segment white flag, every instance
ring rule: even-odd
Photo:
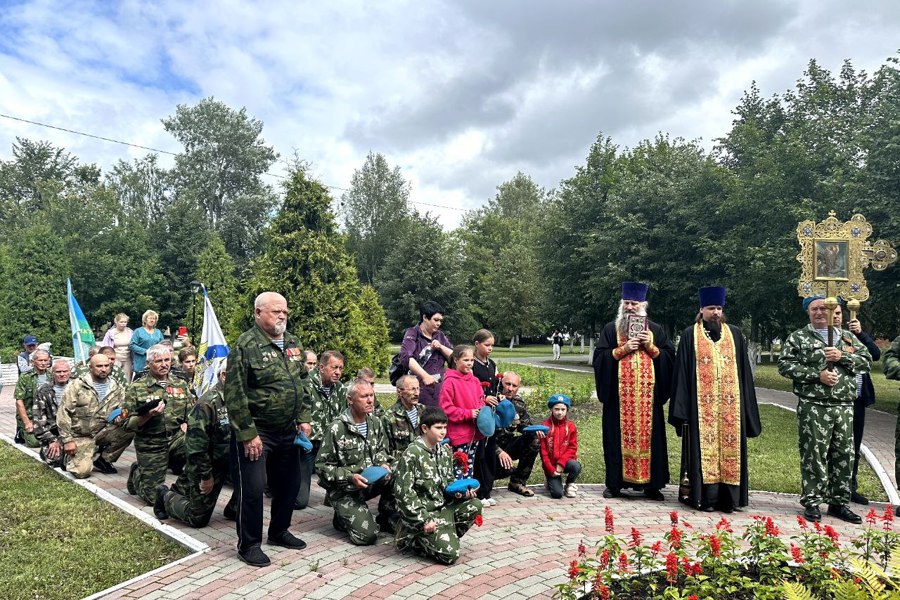
[[[195,385],[198,397],[216,385],[220,373],[223,369],[229,350],[209,297],[205,286],[203,286],[204,304],[204,314],[201,338],[198,350],[198,363],[195,374]]]

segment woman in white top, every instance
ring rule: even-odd
[[[115,363],[123,369],[127,381],[130,382],[132,378],[133,368],[130,346],[133,331],[127,327],[129,318],[125,313],[118,313],[114,319],[114,324],[106,333],[103,340],[102,345],[114,348],[116,356]]]

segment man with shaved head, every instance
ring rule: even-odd
[[[232,476],[238,505],[236,524],[239,559],[252,566],[263,567],[270,564],[269,557],[261,550],[263,515],[263,489],[267,478],[272,498],[268,543],[292,549],[303,549],[307,545],[288,531],[300,484],[299,470],[300,448],[295,442],[299,432],[310,434],[310,412],[302,402],[303,382],[307,375],[304,352],[298,339],[287,331],[288,309],[286,298],[274,292],[264,292],[257,297],[254,305],[255,325],[241,335],[231,349],[227,366],[224,396],[232,432],[231,453]]]

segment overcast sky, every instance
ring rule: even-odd
[[[456,1],[296,1],[11,2],[0,0],[0,113],[175,152],[181,149],[159,123],[180,104],[190,104],[210,95],[265,122],[264,137],[284,157],[296,152],[313,163],[315,173],[324,183],[345,189],[370,150],[384,154],[409,179],[416,208],[439,215],[447,228],[457,224],[463,210],[479,206],[495,194],[496,186],[522,170],[548,189],[571,176],[600,132],[626,148],[661,131],[709,146],[730,129],[732,110],[755,79],[766,96],[792,88],[811,57],[835,72],[847,58],[858,68],[874,71],[900,48],[900,5],[899,1],[791,0],[655,2],[589,1],[532,2],[487,0]],[[118,159],[144,156],[144,151],[0,118],[0,158],[9,159],[15,136],[49,140],[106,169]]]

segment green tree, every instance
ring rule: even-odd
[[[342,197],[346,229],[348,233],[348,247],[355,257],[358,271],[364,283],[372,284],[376,281],[386,258],[395,244],[404,221],[409,215],[408,200],[410,189],[398,166],[391,168],[383,155],[370,152],[361,168],[354,171],[349,189]]]
[[[233,342],[241,332],[236,327],[236,320],[241,306],[238,297],[239,284],[235,274],[235,267],[234,262],[228,254],[222,241],[217,234],[212,234],[206,247],[197,258],[197,266],[194,278],[205,285],[220,325],[228,341]],[[198,345],[200,341],[200,330],[191,333]],[[198,317],[198,330],[201,328],[202,313]],[[203,306],[198,306],[198,311],[202,311]]]
[[[362,316],[360,338],[369,342],[365,347],[361,348],[360,364],[374,369],[377,374],[385,375],[390,364],[390,359],[388,327],[385,311],[380,302],[377,293],[373,287],[368,285],[363,285],[359,301],[359,310]]]
[[[277,291],[286,297],[291,313],[289,329],[299,337],[303,344],[320,352],[327,349],[336,349],[345,353],[347,370],[351,372],[363,366],[380,367],[363,363],[384,352],[378,345],[383,340],[366,338],[367,319],[373,316],[374,308],[367,304],[365,315],[360,305],[363,294],[352,259],[347,251],[344,237],[338,233],[335,218],[330,209],[331,199],[321,183],[310,178],[302,165],[295,165],[285,184],[285,198],[281,210],[265,233],[265,252],[250,264],[246,306],[252,306],[252,298],[264,291]],[[242,319],[245,326],[250,324],[248,309],[248,318]]]

